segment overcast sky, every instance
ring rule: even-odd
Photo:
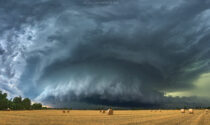
[[[56,107],[60,107],[74,105],[104,105],[128,107],[139,106],[149,106],[174,103],[178,103],[181,101],[198,102],[202,104],[210,104],[202,99],[210,99],[209,91],[210,87],[210,4],[209,0],[105,0],[0,0],[0,90],[9,94],[9,98],[16,96],[28,97],[35,101],[41,102]]]

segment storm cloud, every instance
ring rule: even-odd
[[[54,106],[54,107],[69,106],[74,103],[78,103],[92,105],[105,105],[129,107],[148,106],[160,106],[163,104],[179,101],[183,102],[188,100],[193,101],[189,98],[167,97],[167,93],[191,91],[198,89],[197,82],[202,75],[210,73],[210,24],[208,20],[210,19],[210,2],[206,0],[193,0],[189,1],[185,0],[172,1],[164,0],[105,0],[101,1],[95,0],[75,0],[70,1],[66,0],[38,0],[34,1],[26,0],[0,0],[0,31],[1,35],[0,40],[0,88],[9,93],[11,97],[17,95],[25,96]],[[195,93],[189,96],[196,96],[200,94]],[[206,102],[198,101],[202,103]]]

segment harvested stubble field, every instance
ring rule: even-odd
[[[162,110],[161,112],[157,110],[120,110],[114,111],[114,115],[109,115],[101,113],[97,110],[72,110],[68,113],[63,113],[63,111],[59,110],[42,110],[40,111],[0,111],[0,125],[210,125],[210,113],[207,113],[203,110],[196,110],[195,109],[194,114],[189,114],[187,110],[185,113],[181,113],[180,110]]]

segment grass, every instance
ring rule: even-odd
[[[148,110],[120,110],[114,111],[114,115],[108,115],[101,113],[97,110],[72,110],[68,113],[63,113],[63,111],[61,110],[40,110],[36,111],[32,110],[33,111],[0,111],[0,125],[209,125],[210,123],[210,114],[205,112],[205,110],[198,110],[194,111],[194,114],[189,114],[187,110],[186,113],[181,113],[180,110],[161,110],[161,112],[158,110],[154,111]]]

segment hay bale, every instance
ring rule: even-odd
[[[63,113],[65,113],[65,110],[63,110]]]
[[[107,112],[108,115],[113,115],[113,110],[112,109],[108,109]]]
[[[67,110],[67,114],[68,113],[71,111]]]
[[[205,113],[207,114],[208,113],[208,109],[205,109]]]
[[[181,113],[185,113],[185,109],[181,109],[181,111],[180,109]]]
[[[189,109],[189,114],[193,114],[193,112],[194,114],[193,109]]]
[[[102,113],[105,113],[105,110],[102,110]]]

